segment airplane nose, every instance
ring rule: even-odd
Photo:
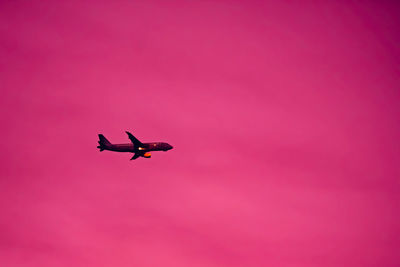
[[[170,145],[169,144],[169,149],[172,149],[174,147]]]

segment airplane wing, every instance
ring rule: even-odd
[[[134,156],[129,160],[134,160],[138,158],[140,155],[139,153],[135,153]]]
[[[137,138],[133,136],[130,132],[126,131],[126,134],[127,132],[129,138],[133,144],[134,144],[135,148],[139,147],[143,145]]]

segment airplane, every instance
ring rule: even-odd
[[[165,152],[173,148],[170,144],[162,142],[144,143],[140,142],[137,138],[133,136],[130,132],[126,131],[127,134],[132,143],[126,144],[111,144],[102,134],[98,134],[99,138],[99,146],[96,147],[100,149],[100,151],[107,150],[118,152],[129,152],[134,153],[133,157],[129,160],[134,160],[139,157],[150,158],[151,156],[150,151],[163,151]]]

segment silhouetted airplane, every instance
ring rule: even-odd
[[[141,156],[147,158],[151,157],[150,151],[167,151],[173,148],[172,146],[167,143],[160,142],[148,143],[142,143],[129,132],[126,131],[127,134],[132,143],[128,144],[111,144],[102,134],[98,134],[99,138],[99,146],[96,147],[100,149],[100,151],[107,150],[119,152],[130,152],[135,154],[131,159],[132,160],[136,159]]]

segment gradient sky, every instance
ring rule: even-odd
[[[0,138],[0,266],[48,267],[209,266],[327,266],[380,266],[400,266],[400,74],[400,3],[393,1],[231,1],[20,1],[0,1]],[[124,130],[132,131],[142,142],[165,141],[175,146],[172,151],[154,153],[152,158],[129,161],[131,154],[97,151],[97,133],[103,133],[111,142],[122,143],[129,142]]]

